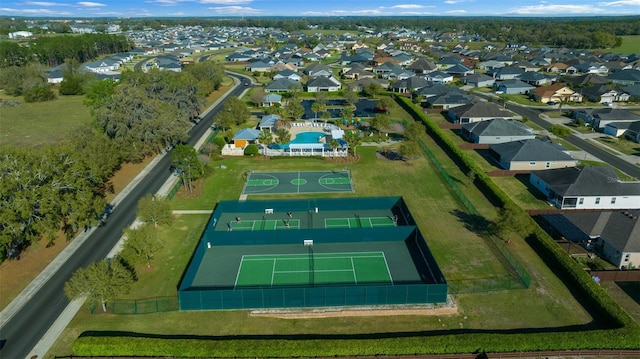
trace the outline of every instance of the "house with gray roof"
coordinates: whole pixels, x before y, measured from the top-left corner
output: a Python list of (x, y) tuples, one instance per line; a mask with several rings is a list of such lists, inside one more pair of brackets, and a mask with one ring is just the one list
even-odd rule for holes
[(470, 123), (488, 120), (496, 118), (515, 119), (518, 117), (513, 113), (493, 103), (485, 102), (476, 102), (449, 109), (446, 114), (446, 117), (450, 119), (454, 123)]
[(640, 209), (640, 182), (622, 182), (612, 167), (608, 166), (578, 166), (573, 168), (566, 168), (532, 172), (529, 181), (533, 186), (544, 194), (550, 203), (560, 209), (599, 209), (603, 210), (614, 209)]
[(455, 77), (460, 77), (470, 75), (474, 73), (473, 69), (471, 69), (466, 66), (462, 64), (457, 64), (455, 65), (450, 67), (442, 71)]
[(437, 69), (437, 65), (431, 61), (425, 58), (419, 58), (405, 68), (412, 71), (418, 75), (425, 74), (429, 72), (433, 71)]
[(472, 143), (483, 144), (494, 144), (507, 142), (520, 141), (537, 138), (532, 129), (519, 121), (513, 120), (507, 120), (500, 118), (490, 120), (464, 124), (461, 129), (461, 136)]
[(599, 84), (581, 88), (580, 91), (585, 98), (592, 102), (603, 103), (624, 102), (628, 101), (631, 96), (625, 92), (617, 89), (609, 85), (603, 84)]
[(623, 136), (636, 143), (640, 143), (640, 121), (635, 121), (633, 122), (615, 122), (607, 124), (604, 129), (604, 133), (612, 136), (617, 137)]
[(235, 133), (234, 137), (232, 139), (233, 144), (235, 148), (240, 148), (244, 149), (247, 145), (251, 144), (255, 144), (259, 136), (261, 131), (257, 129), (248, 128), (244, 128)]
[(271, 114), (263, 116), (258, 125), (258, 129), (262, 131), (266, 129), (272, 131), (275, 126), (276, 126), (276, 122), (280, 120), (282, 118), (278, 115), (274, 114)]
[(475, 87), (489, 87), (493, 86), (495, 82), (494, 78), (485, 74), (471, 74), (461, 77), (461, 79), (465, 85)]
[(576, 242), (595, 242), (594, 249), (600, 257), (605, 259), (620, 269), (628, 269), (637, 268), (640, 263), (640, 210), (632, 209), (617, 211), (592, 211), (584, 212), (566, 211), (562, 214), (544, 215), (544, 219), (569, 240)]
[(631, 122), (640, 121), (640, 116), (627, 110), (621, 109), (615, 109), (607, 107), (607, 108), (576, 109), (572, 111), (572, 118), (577, 121), (580, 120), (596, 129), (604, 129), (607, 124), (615, 122)]
[(408, 93), (419, 90), (429, 85), (429, 83), (424, 77), (414, 76), (407, 79), (400, 80), (392, 84), (390, 88), (393, 92)]
[(271, 107), (275, 106), (282, 105), (282, 96), (275, 93), (268, 93), (262, 98), (261, 105), (263, 107)]
[(425, 75), (425, 78), (429, 81), (435, 83), (440, 83), (444, 84), (452, 82), (454, 80), (454, 76), (451, 74), (441, 71), (434, 71)]
[(439, 109), (446, 110), (466, 105), (473, 103), (476, 100), (473, 96), (465, 94), (464, 92), (458, 92), (454, 91), (454, 92), (438, 94), (438, 95), (427, 97), (422, 101), (425, 106), (435, 109)]
[(332, 77), (318, 76), (309, 80), (306, 85), (307, 92), (319, 92), (330, 91), (328, 92), (339, 91), (341, 88), (341, 83), (336, 79)]
[(556, 81), (557, 77), (553, 76), (549, 76), (538, 72), (526, 72), (517, 77), (519, 80), (528, 84), (535, 86), (540, 86), (550, 84)]
[(264, 89), (265, 92), (289, 92), (302, 91), (302, 86), (300, 82), (288, 79), (278, 79), (280, 80), (275, 80), (266, 85)]
[(490, 154), (498, 163), (501, 168), (508, 170), (546, 170), (558, 168), (573, 167), (578, 164), (577, 160), (566, 153), (566, 149), (559, 144), (547, 140), (537, 139), (527, 139), (516, 141), (492, 144), (490, 147)]
[(517, 78), (525, 73), (524, 69), (518, 67), (512, 66), (505, 66), (505, 67), (490, 69), (492, 70), (487, 71), (487, 75), (493, 76), (496, 80), (507, 80)]
[(509, 80), (501, 81), (494, 84), (496, 91), (501, 92), (505, 94), (526, 94), (531, 90), (535, 88), (535, 86), (529, 84), (519, 80), (520, 79), (511, 79)]
[(298, 73), (295, 71), (289, 69), (285, 69), (277, 73), (273, 76), (273, 80), (277, 80), (285, 78), (288, 79), (295, 81), (300, 81), (302, 80), (302, 76)]
[(640, 84), (640, 70), (629, 69), (627, 70), (623, 70), (610, 74), (607, 78), (608, 80), (617, 85), (626, 86), (634, 85), (636, 84)]
[(271, 71), (272, 68), (274, 63), (273, 62), (263, 61), (257, 61), (252, 63), (245, 66), (245, 70), (253, 72), (267, 72)]

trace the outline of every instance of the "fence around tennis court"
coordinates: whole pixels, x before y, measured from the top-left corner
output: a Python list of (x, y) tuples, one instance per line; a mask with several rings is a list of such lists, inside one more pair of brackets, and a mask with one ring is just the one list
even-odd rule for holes
[[(445, 303), (447, 299), (448, 285), (402, 197), (366, 197), (360, 198), (286, 200), (221, 201), (217, 206), (181, 280), (178, 293), (181, 310), (242, 309), (304, 307), (390, 305), (407, 304)], [(303, 239), (314, 241), (314, 249), (321, 246), (327, 253), (339, 253), (361, 251), (375, 251), (377, 247), (384, 248), (385, 256), (390, 259), (393, 283), (335, 283), (316, 285), (312, 282), (308, 284), (263, 286), (238, 286), (234, 285), (238, 270), (238, 260), (242, 255), (273, 253), (300, 252), (303, 247)], [(256, 216), (286, 215), (291, 211), (297, 213), (304, 222), (307, 213), (311, 217), (321, 216), (340, 217), (340, 213), (355, 214), (359, 223), (377, 210), (398, 216), (399, 226), (365, 226), (361, 224), (354, 228), (325, 228), (324, 221), (322, 226), (312, 224), (296, 230), (250, 231), (215, 231), (216, 223), (236, 215), (245, 217)], [(227, 277), (221, 279), (223, 271)]]

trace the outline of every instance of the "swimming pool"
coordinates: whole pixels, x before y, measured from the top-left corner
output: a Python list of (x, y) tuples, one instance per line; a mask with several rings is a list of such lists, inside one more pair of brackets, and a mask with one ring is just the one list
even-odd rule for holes
[(325, 134), (318, 132), (303, 132), (296, 134), (295, 138), (285, 145), (273, 144), (268, 147), (275, 149), (283, 149), (287, 150), (290, 148), (289, 144), (312, 144), (316, 145), (315, 148), (323, 148), (321, 147), (327, 148), (326, 144), (320, 142), (321, 139), (325, 138)]

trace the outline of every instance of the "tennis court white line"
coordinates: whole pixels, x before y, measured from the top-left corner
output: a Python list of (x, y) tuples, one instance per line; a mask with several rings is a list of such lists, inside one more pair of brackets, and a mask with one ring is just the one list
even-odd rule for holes
[[(335, 269), (337, 270), (312, 270), (314, 271), (313, 272), (318, 273), (323, 272), (321, 273), (338, 272), (352, 272), (352, 270), (350, 269), (339, 270)], [(308, 270), (297, 270), (295, 271), (278, 271), (274, 272), (274, 274), (276, 273), (280, 274), (293, 273), (308, 273), (312, 272), (313, 271)]]
[[(352, 252), (348, 253), (345, 253), (345, 255), (341, 255), (337, 253), (315, 253), (314, 256), (317, 259), (333, 259), (356, 258), (384, 258), (384, 252)], [(278, 254), (277, 258), (273, 258), (272, 255), (243, 255), (243, 261), (249, 261), (272, 260), (277, 259), (282, 260), (292, 260), (307, 259), (309, 254)], [(359, 253), (365, 253), (368, 255), (353, 255)], [(284, 257), (297, 257), (295, 258), (282, 258)]]
[(240, 262), (238, 271), (236, 275), (236, 278), (234, 283), (234, 287), (236, 287), (239, 276), (241, 272), (241, 268), (244, 261), (244, 257), (246, 257), (243, 255)]
[(384, 258), (385, 266), (386, 266), (389, 277), (390, 280), (392, 285), (394, 285), (394, 282), (391, 274), (389, 268), (388, 263), (385, 256), (384, 252), (380, 252), (382, 253), (383, 260)]
[(354, 260), (353, 262), (353, 257), (350, 258), (351, 262), (352, 269), (351, 269), (354, 279), (354, 283), (356, 284), (358, 283), (357, 280), (355, 269)]
[(277, 259), (273, 259), (272, 274), (271, 281), (271, 285), (272, 287), (274, 283), (275, 271), (276, 263)]

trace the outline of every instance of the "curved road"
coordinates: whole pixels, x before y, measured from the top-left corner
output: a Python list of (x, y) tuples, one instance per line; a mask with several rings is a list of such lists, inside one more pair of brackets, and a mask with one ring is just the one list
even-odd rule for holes
[[(157, 192), (165, 182), (170, 172), (170, 155), (165, 155), (141, 182), (127, 195), (118, 203), (109, 216), (105, 225), (94, 229), (86, 240), (77, 250), (35, 294), (23, 304), (21, 308), (0, 329), (0, 358), (13, 359), (25, 358), (66, 307), (69, 303), (63, 291), (64, 284), (78, 268), (85, 267), (92, 263), (105, 258), (119, 240), (124, 229), (128, 227), (134, 220), (138, 200), (145, 195)], [(206, 113), (202, 120), (190, 130), (188, 144), (193, 146), (212, 124), (213, 118), (221, 110), (224, 100)], [(228, 94), (232, 96), (239, 96), (247, 87), (240, 85), (232, 89)], [(251, 81), (246, 77), (235, 74), (229, 74), (245, 84)]]
[[(588, 142), (572, 133), (571, 135), (564, 139), (573, 145), (590, 154), (598, 158), (604, 162), (637, 179), (640, 179), (640, 168), (601, 148)], [(539, 116), (546, 111), (540, 109), (518, 105), (509, 102), (506, 107), (510, 110), (528, 118), (534, 123), (546, 129), (553, 125)]]

